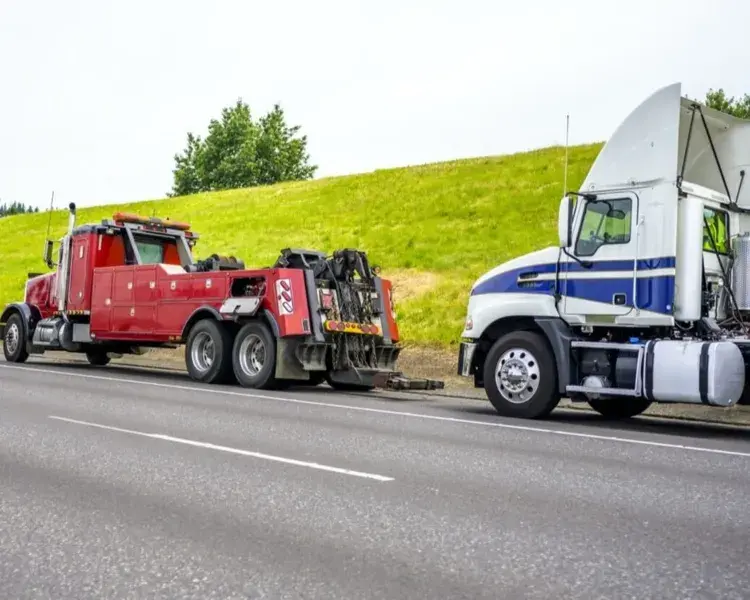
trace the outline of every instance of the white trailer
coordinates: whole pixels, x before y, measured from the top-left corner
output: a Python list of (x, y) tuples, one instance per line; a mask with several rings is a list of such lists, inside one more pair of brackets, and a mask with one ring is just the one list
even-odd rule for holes
[(621, 123), (599, 154), (578, 192), (567, 192), (560, 202), (558, 230), (560, 244), (510, 260), (482, 275), (472, 286), (459, 353), (458, 372), (482, 388), (499, 414), (524, 418), (545, 418), (563, 397), (589, 404), (605, 417), (624, 418), (642, 413), (652, 402), (687, 403), (721, 407), (750, 402), (746, 387), (750, 349), (750, 185), (742, 185), (750, 165), (750, 121), (738, 119), (682, 97), (679, 82), (654, 92)]

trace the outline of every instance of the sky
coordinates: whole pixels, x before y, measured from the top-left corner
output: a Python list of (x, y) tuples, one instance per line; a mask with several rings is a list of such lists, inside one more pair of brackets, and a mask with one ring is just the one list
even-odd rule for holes
[(241, 97), (257, 118), (279, 102), (291, 124), (301, 125), (318, 178), (467, 157), (504, 154), (565, 142), (565, 115), (570, 113), (570, 143), (604, 141), (627, 114), (656, 89), (680, 80), (684, 95), (702, 99), (708, 89), (722, 87), (732, 96), (750, 92), (749, 3), (738, 0), (629, 1), (539, 0), (506, 3), (499, 0), (244, 0), (64, 0), (0, 0), (0, 202), (18, 201), (45, 208), (54, 189), (56, 206), (111, 204), (163, 197), (171, 188), (175, 154), (184, 149), (187, 131), (204, 135), (209, 121)]

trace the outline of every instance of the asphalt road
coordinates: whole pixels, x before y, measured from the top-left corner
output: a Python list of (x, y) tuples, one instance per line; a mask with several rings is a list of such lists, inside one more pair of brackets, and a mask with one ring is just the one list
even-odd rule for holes
[(609, 424), (592, 415), (570, 411), (544, 423), (500, 419), (483, 404), (470, 401), (398, 400), (305, 389), (268, 394), (232, 387), (198, 386), (182, 376), (110, 367), (102, 369), (34, 363), (19, 368), (0, 361), (0, 598), (223, 598), (427, 599), (600, 598), (746, 598), (750, 587), (750, 433), (746, 430), (638, 420), (633, 424)]

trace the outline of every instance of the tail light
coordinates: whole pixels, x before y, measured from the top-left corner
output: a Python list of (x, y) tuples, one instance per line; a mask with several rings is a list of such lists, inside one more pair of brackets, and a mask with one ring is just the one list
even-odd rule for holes
[(292, 314), (294, 311), (294, 306), (291, 282), (291, 280), (287, 278), (276, 280), (275, 288), (276, 286), (276, 291), (279, 314), (284, 315)]

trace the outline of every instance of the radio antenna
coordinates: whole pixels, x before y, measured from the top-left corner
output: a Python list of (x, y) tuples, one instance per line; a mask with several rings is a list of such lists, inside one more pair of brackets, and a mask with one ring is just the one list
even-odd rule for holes
[(52, 243), (50, 241), (51, 224), (54, 202), (54, 191), (53, 189), (50, 203), (49, 214), (48, 226), (47, 231), (45, 242), (45, 249), (43, 259), (48, 268), (53, 268), (55, 265), (51, 258), (52, 247)]
[(568, 159), (569, 133), (569, 114), (566, 114), (566, 124), (565, 147), (564, 170), (564, 184), (563, 195), (567, 194)]
[(52, 216), (54, 201), (54, 189), (52, 192), (50, 204), (48, 226), (47, 232), (46, 239), (49, 239), (49, 237), (51, 229), (51, 224)]

